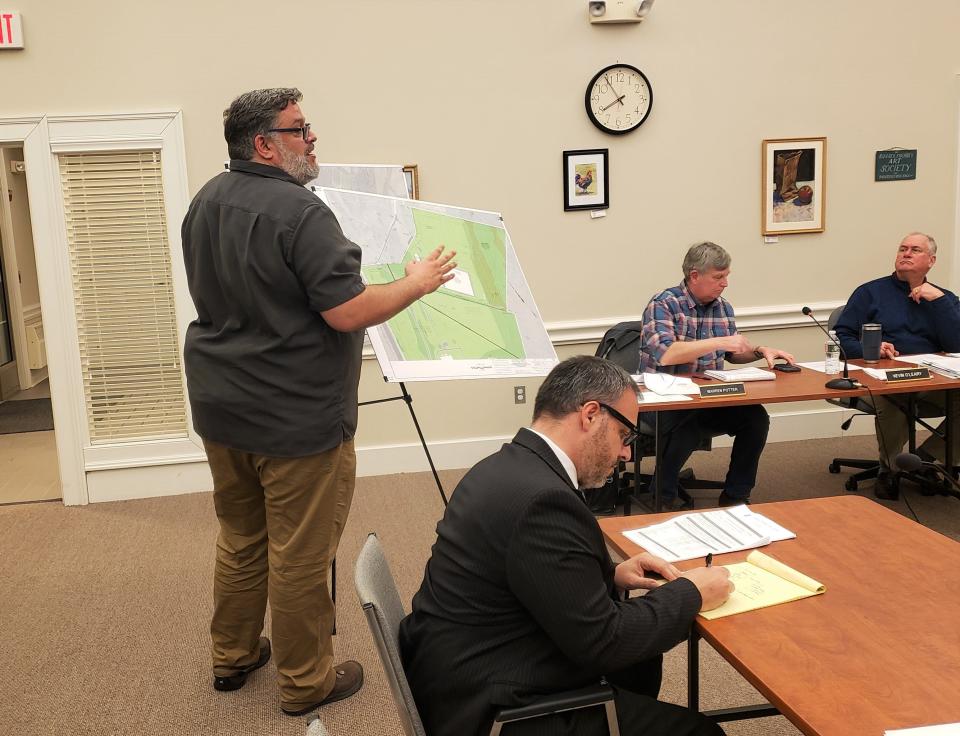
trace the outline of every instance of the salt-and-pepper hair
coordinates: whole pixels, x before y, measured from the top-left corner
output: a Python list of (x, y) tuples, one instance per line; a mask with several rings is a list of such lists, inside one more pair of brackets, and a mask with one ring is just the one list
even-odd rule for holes
[(228, 146), (228, 154), (231, 159), (250, 161), (255, 153), (254, 140), (257, 135), (267, 135), (270, 128), (275, 127), (275, 122), (279, 113), (292, 103), (298, 103), (302, 98), (302, 93), (297, 88), (267, 88), (247, 92), (237, 97), (223, 113), (224, 136)]
[(577, 411), (589, 400), (612, 404), (619, 400), (625, 391), (630, 390), (637, 394), (638, 387), (628, 373), (620, 366), (612, 362), (598, 357), (581, 355), (566, 359), (553, 368), (538, 391), (534, 404), (533, 421), (543, 417), (558, 419)]
[(937, 251), (937, 244), (935, 240), (931, 235), (919, 231), (915, 231), (908, 234), (905, 238), (917, 235), (924, 237), (927, 241), (929, 254), (936, 257)]
[(729, 268), (732, 260), (728, 252), (720, 246), (708, 241), (693, 245), (686, 253), (682, 266), (684, 280), (688, 280), (692, 272), (696, 271), (702, 274), (711, 269), (722, 270)]

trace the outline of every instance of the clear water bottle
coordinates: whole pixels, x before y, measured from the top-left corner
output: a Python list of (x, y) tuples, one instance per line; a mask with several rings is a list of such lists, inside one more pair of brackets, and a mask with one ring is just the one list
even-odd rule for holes
[(828, 374), (839, 374), (841, 369), (840, 350), (837, 336), (835, 330), (829, 330), (829, 338), (825, 343), (825, 372)]

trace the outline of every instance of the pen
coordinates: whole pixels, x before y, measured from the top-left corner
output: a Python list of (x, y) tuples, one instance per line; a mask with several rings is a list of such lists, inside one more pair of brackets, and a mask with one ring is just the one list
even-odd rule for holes
[(709, 569), (712, 565), (713, 557), (713, 553), (711, 552), (706, 555), (705, 562), (705, 566)]

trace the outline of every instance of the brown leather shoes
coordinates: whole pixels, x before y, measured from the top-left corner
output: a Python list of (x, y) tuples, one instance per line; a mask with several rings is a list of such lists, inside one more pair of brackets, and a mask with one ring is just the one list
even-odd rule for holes
[(348, 698), (360, 690), (364, 680), (362, 667), (358, 662), (350, 660), (342, 663), (335, 667), (336, 680), (332, 691), (322, 700), (314, 704), (301, 708), (291, 709), (281, 706), (283, 713), (290, 716), (302, 716), (322, 706)]
[(271, 646), (268, 637), (260, 637), (259, 642), (259, 651), (258, 660), (254, 663), (242, 669), (233, 675), (229, 676), (214, 676), (213, 686), (216, 691), (233, 691), (241, 688), (244, 684), (249, 674), (262, 667), (269, 661), (271, 654)]

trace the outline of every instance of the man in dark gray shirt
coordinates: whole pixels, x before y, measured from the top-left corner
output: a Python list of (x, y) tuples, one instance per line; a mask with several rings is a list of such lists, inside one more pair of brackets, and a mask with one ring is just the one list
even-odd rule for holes
[(334, 666), (331, 634), (334, 612), (326, 580), (351, 503), (355, 479), (354, 435), (357, 423), (357, 390), (364, 328), (385, 321), (453, 277), (453, 254), (439, 248), (427, 258), (407, 264), (404, 278), (385, 285), (364, 285), (360, 276), (361, 249), (344, 236), (332, 212), (302, 185), (318, 176), (313, 134), (298, 104), (303, 95), (295, 88), (258, 90), (240, 95), (224, 113), (224, 130), (231, 168), (208, 182), (194, 198), (182, 226), (182, 241), (189, 286), (198, 314), (187, 330), (184, 357), (194, 427), (203, 440), (214, 481), (214, 501), (220, 525), (214, 583), (214, 613), (211, 625), (214, 686), (216, 690), (238, 690), (251, 672), (267, 663), (272, 653), (269, 639), (260, 636), (269, 593), (281, 708), (288, 715), (302, 715), (321, 705), (349, 697), (363, 686), (362, 667), (353, 660)]

